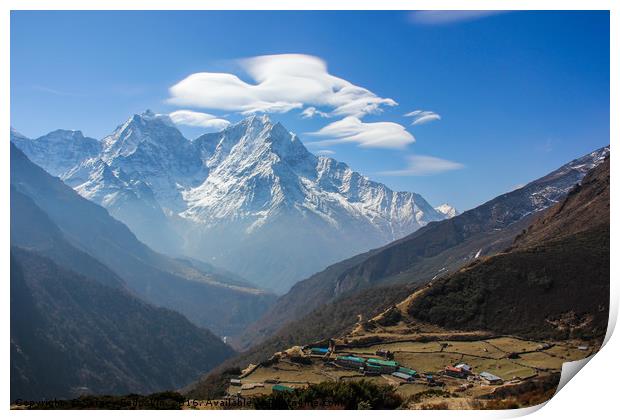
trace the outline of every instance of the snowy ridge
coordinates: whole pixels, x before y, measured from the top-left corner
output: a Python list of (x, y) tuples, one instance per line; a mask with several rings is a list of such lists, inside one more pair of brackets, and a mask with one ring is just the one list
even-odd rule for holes
[(373, 182), (353, 171), (345, 164), (331, 158), (317, 157), (307, 151), (299, 139), (279, 124), (273, 124), (265, 116), (250, 118), (222, 132), (218, 139), (209, 134), (210, 142), (218, 142), (215, 147), (205, 139), (197, 139), (196, 143), (201, 145), (206, 166), (210, 169), (207, 179), (197, 188), (187, 190), (183, 197), (189, 208), (180, 215), (208, 225), (217, 224), (219, 219), (242, 219), (255, 218), (250, 230), (285, 209), (302, 213), (313, 213), (335, 228), (341, 227), (342, 217), (361, 218), (391, 232), (393, 238), (411, 232), (411, 227), (420, 227), (429, 221), (442, 219), (421, 196), (411, 193), (394, 192), (382, 184)]
[(459, 214), (460, 214), (454, 207), (446, 203), (442, 204), (442, 205), (435, 207), (435, 210), (443, 214), (448, 218), (450, 218), (454, 217)]
[(547, 208), (555, 204), (560, 200), (573, 188), (575, 184), (579, 183), (588, 172), (606, 159), (610, 152), (610, 147), (608, 146), (594, 151), (580, 158), (576, 159), (557, 169), (541, 179), (529, 184), (524, 187), (530, 191), (529, 199), (534, 211), (539, 211)]
[(33, 140), (29, 139), (12, 129), (11, 132), (11, 141), (18, 147), (36, 164), (43, 167), (53, 175), (61, 177), (66, 172), (73, 168), (76, 164), (84, 160), (97, 156), (100, 152), (101, 146), (98, 140), (92, 138), (84, 137), (81, 131), (73, 130), (56, 130), (38, 138)]
[(429, 222), (446, 218), (445, 214), (433, 208), (420, 195), (409, 192), (396, 192), (355, 172), (345, 164), (328, 157), (318, 157), (309, 152), (297, 136), (265, 116), (252, 116), (217, 133), (210, 133), (191, 141), (187, 140), (167, 117), (149, 112), (133, 116), (100, 141), (83, 137), (81, 133), (61, 130), (31, 141), (12, 131), (11, 138), (31, 159), (75, 189), (81, 195), (102, 205), (132, 229), (140, 239), (158, 250), (201, 258), (241, 275), (264, 287), (284, 292), (296, 281), (336, 261), (387, 243), (411, 233)]

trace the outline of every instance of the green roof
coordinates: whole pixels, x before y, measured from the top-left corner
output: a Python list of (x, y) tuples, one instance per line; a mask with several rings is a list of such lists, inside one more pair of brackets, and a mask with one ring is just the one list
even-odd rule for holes
[(379, 359), (371, 358), (369, 360), (368, 358), (368, 363), (371, 363), (383, 366), (398, 367), (399, 365), (397, 362), (393, 361), (388, 361)]
[(369, 363), (366, 364), (367, 368), (374, 368), (379, 369), (382, 367), (380, 366), (375, 364)]
[(345, 360), (362, 363), (364, 362), (364, 359), (359, 357), (349, 356), (337, 356), (337, 360)]
[(295, 390), (291, 387), (289, 387), (284, 385), (276, 384), (277, 385), (273, 385), (272, 390), (273, 391), (289, 392), (293, 392)]
[(414, 376), (418, 373), (415, 370), (404, 367), (400, 366), (402, 367), (399, 367), (398, 371), (401, 372), (408, 374), (412, 376)]

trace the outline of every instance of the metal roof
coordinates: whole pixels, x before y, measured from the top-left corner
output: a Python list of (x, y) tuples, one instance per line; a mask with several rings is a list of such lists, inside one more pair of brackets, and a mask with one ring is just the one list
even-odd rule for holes
[(399, 367), (398, 371), (401, 372), (414, 376), (418, 373), (415, 370), (404, 367), (400, 366), (402, 367)]
[[(365, 361), (363, 358), (352, 356), (337, 356), (337, 360), (345, 360), (363, 363)], [(369, 360), (370, 362), (370, 359)]]
[(468, 364), (464, 363), (460, 363), (455, 366), (456, 368), (460, 368), (469, 371), (471, 371), (471, 367)]
[(395, 372), (391, 375), (402, 379), (408, 380), (412, 378), (412, 376), (408, 374), (400, 372)]
[(378, 365), (394, 367), (398, 367), (400, 365), (396, 362), (394, 361), (389, 361), (378, 359), (373, 358), (369, 358), (368, 361), (368, 363), (373, 363)]
[(495, 375), (488, 372), (481, 372), (479, 376), (483, 378), (491, 381), (498, 380), (502, 380), (501, 378)]
[(272, 391), (276, 391), (293, 392), (294, 390), (294, 388), (283, 385), (277, 384), (272, 386)]

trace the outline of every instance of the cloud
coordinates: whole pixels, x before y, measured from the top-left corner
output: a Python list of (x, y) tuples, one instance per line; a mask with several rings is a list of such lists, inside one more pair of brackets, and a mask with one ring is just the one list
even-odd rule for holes
[(329, 114), (321, 111), (312, 106), (303, 110), (300, 114), (303, 118), (311, 118), (317, 115), (323, 117), (329, 117)]
[(406, 117), (413, 117), (413, 121), (411, 125), (419, 125), (427, 123), (432, 121), (441, 120), (441, 116), (433, 111), (428, 111), (416, 110), (403, 115)]
[(328, 149), (322, 149), (315, 152), (316, 155), (324, 155), (322, 156), (330, 155), (334, 155), (336, 152), (332, 150)]
[(478, 10), (448, 10), (432, 11), (428, 10), (426, 11), (415, 11), (410, 13), (409, 18), (412, 23), (430, 25), (439, 25), (463, 22), (475, 20), (503, 13), (507, 11), (495, 10), (482, 11)]
[(358, 143), (361, 147), (372, 148), (388, 148), (401, 149), (411, 143), (415, 142), (415, 138), (401, 125), (393, 122), (387, 122), (365, 123), (355, 116), (347, 116), (347, 117), (329, 124), (317, 131), (309, 134), (314, 136), (323, 137), (331, 137), (327, 140), (323, 140), (311, 143), (324, 146), (342, 143)]
[(411, 155), (407, 157), (408, 163), (405, 169), (381, 172), (382, 175), (397, 176), (412, 176), (431, 175), (453, 170), (456, 170), (464, 168), (463, 164), (431, 156), (419, 155)]
[(318, 57), (301, 54), (280, 54), (254, 57), (237, 61), (242, 70), (252, 79), (251, 83), (241, 80), (236, 74), (204, 72), (191, 74), (170, 88), (168, 102), (180, 106), (189, 106), (238, 112), (245, 114), (260, 112), (281, 113), (310, 106), (315, 110), (301, 112), (304, 116), (320, 115), (314, 107), (326, 107), (331, 110), (324, 115), (335, 116), (352, 116), (361, 117), (368, 114), (380, 112), (383, 106), (397, 106), (393, 99), (379, 97), (368, 89), (355, 85), (348, 81), (330, 74), (324, 61)]
[(170, 119), (176, 124), (179, 125), (193, 126), (217, 130), (221, 130), (227, 127), (230, 123), (228, 120), (222, 119), (210, 114), (186, 110), (178, 110), (169, 114)]

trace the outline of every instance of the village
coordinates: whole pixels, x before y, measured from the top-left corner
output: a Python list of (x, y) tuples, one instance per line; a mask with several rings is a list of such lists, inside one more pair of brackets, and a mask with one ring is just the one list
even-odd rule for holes
[[(408, 341), (395, 341), (385, 340), (376, 344), (361, 344), (355, 341), (345, 344), (330, 339), (326, 346), (311, 345), (292, 348), (274, 355), (271, 359), (257, 365), (250, 365), (238, 377), (230, 379), (228, 397), (246, 398), (276, 392), (290, 392), (309, 385), (326, 381), (346, 381), (365, 380), (391, 385), (405, 398), (413, 398), (417, 395), (434, 395), (428, 390), (437, 390), (436, 394), (457, 395), (464, 401), (491, 396), (499, 389), (508, 389), (532, 380), (559, 373), (564, 362), (587, 357), (591, 352), (589, 345), (578, 342), (539, 342), (504, 336), (485, 336), (466, 336), (466, 340)], [(450, 398), (454, 402), (458, 402), (460, 398)]]
[(381, 385), (390, 385), (405, 401), (406, 408), (440, 408), (463, 409), (480, 408), (480, 401), (499, 400), (512, 396), (525, 394), (533, 388), (539, 387), (535, 394), (541, 395), (541, 389), (553, 393), (564, 363), (590, 357), (600, 346), (601, 342), (575, 339), (537, 340), (507, 335), (500, 335), (487, 331), (454, 331), (419, 321), (408, 314), (408, 306), (422, 291), (418, 291), (396, 305), (369, 319), (359, 318), (355, 326), (342, 336), (296, 346), (273, 354), (269, 359), (257, 364), (250, 364), (238, 376), (228, 379), (227, 398), (250, 400), (255, 396), (281, 392), (286, 393), (327, 381), (368, 381)]

